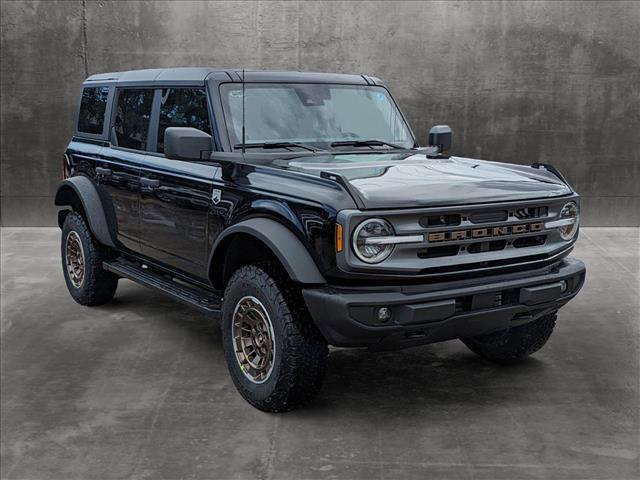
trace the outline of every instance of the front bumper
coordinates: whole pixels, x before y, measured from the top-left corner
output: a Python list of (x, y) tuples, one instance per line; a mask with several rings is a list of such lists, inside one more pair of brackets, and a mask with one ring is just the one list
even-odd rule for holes
[[(394, 349), (489, 333), (524, 324), (559, 309), (578, 293), (585, 280), (585, 265), (579, 260), (567, 258), (556, 264), (539, 270), (435, 284), (386, 287), (328, 287), (303, 289), (303, 295), (312, 317), (329, 343), (341, 347), (368, 347), (374, 349)], [(386, 322), (377, 322), (376, 314), (379, 307), (391, 307), (392, 317)]]

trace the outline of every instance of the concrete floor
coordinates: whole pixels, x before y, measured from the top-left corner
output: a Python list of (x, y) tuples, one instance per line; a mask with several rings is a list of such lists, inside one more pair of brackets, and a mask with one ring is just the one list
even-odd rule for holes
[(433, 478), (460, 479), (636, 479), (640, 476), (639, 449), (639, 229), (583, 229), (575, 254), (589, 265), (587, 283), (581, 295), (562, 310), (554, 336), (543, 350), (519, 367), (497, 367), (471, 354), (459, 341), (391, 353), (339, 350), (331, 352), (329, 374), (319, 398), (307, 408), (283, 415), (269, 415), (253, 409), (237, 395), (224, 364), (218, 327), (199, 314), (128, 281), (122, 281), (113, 305), (89, 309), (75, 304), (66, 291), (59, 264), (58, 229), (2, 229), (2, 264), (1, 477), (8, 479), (214, 478), (301, 479), (307, 478), (382, 479)]

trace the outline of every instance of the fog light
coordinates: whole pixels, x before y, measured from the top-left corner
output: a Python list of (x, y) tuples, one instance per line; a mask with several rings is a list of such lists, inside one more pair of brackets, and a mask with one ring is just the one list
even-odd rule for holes
[(561, 289), (561, 293), (563, 293), (567, 291), (568, 285), (566, 281), (564, 280), (560, 282)]
[(377, 310), (377, 321), (381, 323), (387, 322), (391, 319), (392, 313), (391, 309), (387, 307), (382, 307)]

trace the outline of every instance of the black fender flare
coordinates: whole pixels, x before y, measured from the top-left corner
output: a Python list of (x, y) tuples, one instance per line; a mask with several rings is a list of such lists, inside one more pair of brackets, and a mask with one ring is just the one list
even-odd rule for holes
[(101, 197), (95, 185), (88, 177), (82, 176), (75, 176), (62, 181), (58, 186), (56, 192), (54, 202), (55, 206), (73, 206), (76, 196), (80, 201), (89, 224), (89, 228), (99, 242), (106, 246), (115, 247), (114, 237), (108, 223), (107, 218)]
[(305, 284), (325, 284), (326, 280), (319, 270), (314, 260), (299, 238), (288, 228), (271, 218), (258, 217), (244, 220), (225, 229), (218, 237), (214, 243), (209, 259), (208, 271), (212, 272), (218, 266), (214, 262), (220, 252), (219, 249), (223, 242), (232, 235), (240, 233), (251, 235), (263, 243), (272, 251), (283, 266), (291, 279), (295, 282)]

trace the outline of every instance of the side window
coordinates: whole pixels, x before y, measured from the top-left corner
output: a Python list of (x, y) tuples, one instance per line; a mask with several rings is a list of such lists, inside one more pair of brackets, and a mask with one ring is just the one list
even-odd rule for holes
[(157, 152), (164, 153), (164, 134), (167, 127), (192, 127), (201, 130), (206, 133), (211, 134), (211, 129), (207, 106), (206, 94), (204, 89), (188, 88), (168, 88), (162, 90), (162, 98), (159, 119), (158, 139)]
[(124, 89), (119, 92), (114, 127), (117, 142), (118, 146), (139, 150), (147, 150), (147, 140), (152, 103), (154, 93), (154, 89)]
[(89, 87), (83, 89), (78, 120), (77, 128), (79, 132), (94, 134), (102, 134), (103, 132), (105, 114), (109, 87)]

